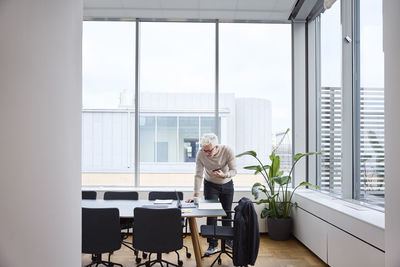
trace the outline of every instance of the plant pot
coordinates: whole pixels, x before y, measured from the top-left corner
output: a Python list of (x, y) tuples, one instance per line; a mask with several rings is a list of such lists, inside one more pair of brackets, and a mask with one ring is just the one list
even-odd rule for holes
[(268, 232), (270, 239), (278, 241), (285, 241), (290, 239), (290, 236), (292, 232), (293, 219), (292, 217), (284, 218), (277, 218), (267, 217)]

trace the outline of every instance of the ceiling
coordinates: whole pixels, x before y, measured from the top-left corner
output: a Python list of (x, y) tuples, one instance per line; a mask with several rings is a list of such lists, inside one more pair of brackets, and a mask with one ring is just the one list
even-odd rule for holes
[(218, 19), (223, 20), (265, 21), (268, 22), (289, 22), (288, 19), (297, 1), (298, 0), (84, 0), (84, 15), (85, 19), (101, 18), (102, 19), (133, 19), (137, 18), (150, 19), (185, 20), (189, 19), (198, 20)]

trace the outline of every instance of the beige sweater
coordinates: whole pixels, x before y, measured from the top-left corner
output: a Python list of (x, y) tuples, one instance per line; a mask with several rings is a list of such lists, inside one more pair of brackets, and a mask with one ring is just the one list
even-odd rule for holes
[[(224, 184), (232, 180), (232, 177), (236, 175), (236, 165), (235, 156), (233, 153), (232, 149), (227, 146), (223, 145), (219, 146), (219, 150), (213, 157), (209, 158), (206, 155), (202, 150), (198, 151), (196, 159), (196, 170), (194, 182), (194, 193), (199, 193), (202, 181), (204, 174), (204, 179), (213, 183), (218, 184)], [(226, 178), (220, 178), (214, 175), (212, 171), (217, 168), (221, 168), (222, 172), (226, 174)]]

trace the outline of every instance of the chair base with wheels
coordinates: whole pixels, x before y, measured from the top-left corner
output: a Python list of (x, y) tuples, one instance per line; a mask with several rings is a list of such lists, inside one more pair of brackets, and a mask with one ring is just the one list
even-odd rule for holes
[(232, 227), (228, 226), (205, 225), (202, 225), (201, 228), (201, 234), (203, 237), (210, 238), (216, 238), (221, 239), (221, 250), (218, 251), (210, 255), (205, 255), (201, 257), (208, 257), (217, 254), (216, 258), (213, 262), (210, 267), (212, 267), (217, 261), (219, 265), (220, 264), (222, 263), (221, 256), (222, 254), (226, 254), (228, 256), (233, 260), (233, 254), (230, 250), (226, 250), (226, 240), (233, 240), (234, 238), (234, 232)]
[[(233, 260), (233, 253), (231, 251), (227, 250), (225, 244), (226, 244), (226, 240), (221, 240), (221, 250), (218, 251), (213, 254), (212, 255), (213, 255), (218, 254), (218, 255), (210, 266), (211, 267), (212, 267), (217, 261), (220, 266), (222, 262), (221, 256), (223, 255), (221, 254), (226, 254), (228, 256)], [(210, 255), (206, 255), (208, 256), (204, 256), (202, 257), (207, 257), (212, 256)]]
[(155, 260), (151, 260), (151, 258), (152, 252), (148, 257), (148, 261), (145, 262), (138, 265), (137, 266), (137, 267), (140, 266), (144, 265), (144, 266), (148, 267), (152, 266), (157, 263), (160, 263), (161, 266), (163, 266), (163, 263), (167, 264), (168, 267), (170, 265), (178, 267), (183, 266), (183, 261), (180, 260), (179, 252), (175, 251), (177, 255), (178, 259), (178, 265), (167, 261), (162, 259), (162, 253), (157, 253), (157, 257)]
[(118, 263), (111, 262), (110, 260), (111, 252), (108, 257), (108, 261), (103, 261), (102, 259), (102, 255), (100, 254), (94, 254), (92, 257), (92, 262), (89, 264), (84, 267), (98, 266), (100, 264), (102, 264), (106, 266), (119, 266), (123, 267), (124, 266)]

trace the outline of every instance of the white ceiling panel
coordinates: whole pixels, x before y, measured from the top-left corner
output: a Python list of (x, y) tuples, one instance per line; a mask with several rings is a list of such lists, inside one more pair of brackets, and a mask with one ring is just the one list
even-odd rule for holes
[(254, 20), (268, 21), (271, 22), (276, 21), (280, 21), (282, 17), (285, 15), (279, 12), (255, 12), (241, 11), (237, 11), (235, 15), (235, 19), (238, 20), (247, 20), (248, 17), (250, 17)]
[(166, 18), (179, 20), (180, 19), (191, 19), (195, 17), (199, 17), (199, 11), (197, 10), (181, 10), (175, 9), (177, 10), (172, 10), (164, 11), (162, 17), (158, 17), (161, 18)]
[(235, 10), (237, 6), (237, 1), (239, 0), (199, 0), (200, 8), (200, 9), (205, 10), (221, 10), (219, 9), (228, 10)]
[(121, 0), (122, 6), (122, 8), (127, 8), (146, 9), (158, 9), (162, 8), (161, 4), (161, 0)]
[(199, 0), (184, 0), (186, 1), (178, 0), (160, 0), (162, 8), (169, 9), (190, 9), (195, 10), (199, 8)]
[(293, 10), (293, 8), (297, 1), (295, 0), (276, 0), (275, 2), (274, 9), (277, 10), (286, 10), (288, 9)]
[(121, 8), (121, 1), (119, 0), (111, 1), (113, 0), (84, 0), (84, 10), (88, 8)]
[(217, 10), (201, 10), (199, 13), (199, 19), (219, 19), (222, 17), (227, 20), (231, 20), (235, 19), (235, 13), (231, 11)]
[(84, 4), (84, 18), (144, 18), (167, 19), (213, 19), (230, 20), (234, 19), (247, 20), (263, 20), (271, 22), (287, 22), (296, 0), (83, 0)]
[(240, 10), (252, 10), (257, 11), (257, 10), (261, 11), (272, 10), (277, 0), (268, 0), (264, 1), (256, 0), (238, 0), (237, 9)]

